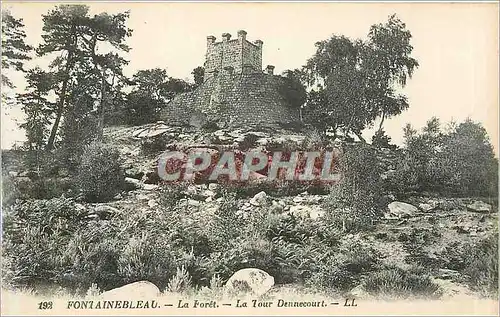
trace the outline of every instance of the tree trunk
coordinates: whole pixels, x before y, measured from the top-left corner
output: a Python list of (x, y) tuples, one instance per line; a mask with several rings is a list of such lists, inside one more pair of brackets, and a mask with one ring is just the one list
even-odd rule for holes
[(97, 135), (97, 139), (98, 141), (102, 141), (103, 136), (104, 122), (104, 113), (105, 105), (104, 105), (106, 98), (106, 85), (105, 72), (105, 68), (103, 68), (101, 72), (101, 93), (98, 111), (98, 116)]
[(354, 133), (359, 139), (362, 143), (366, 143), (366, 141), (362, 136), (361, 132), (357, 131), (354, 131)]
[(49, 151), (53, 149), (56, 136), (57, 132), (61, 119), (64, 109), (67, 90), (68, 83), (70, 79), (69, 73), (72, 67), (73, 62), (72, 59), (72, 52), (70, 51), (68, 55), (68, 60), (65, 71), (65, 76), (62, 87), (61, 92), (59, 95), (59, 99), (56, 112), (56, 118), (51, 130), (51, 132), (46, 146), (46, 150)]
[[(69, 75), (72, 67), (74, 66), (73, 55), (74, 46), (68, 49), (68, 54), (66, 66), (64, 73), (65, 78), (64, 79), (62, 87), (61, 92), (58, 97), (59, 97), (58, 103), (56, 111), (56, 118), (51, 130), (51, 132), (46, 146), (46, 150), (49, 151), (53, 149), (55, 140), (64, 109), (68, 83), (70, 79)], [(76, 46), (77, 39), (76, 36), (76, 26), (72, 24), (71, 33), (73, 43), (71, 44)]]
[(382, 118), (380, 123), (379, 126), (378, 132), (380, 132), (382, 130), (384, 121), (385, 119), (385, 111), (383, 111), (382, 114)]

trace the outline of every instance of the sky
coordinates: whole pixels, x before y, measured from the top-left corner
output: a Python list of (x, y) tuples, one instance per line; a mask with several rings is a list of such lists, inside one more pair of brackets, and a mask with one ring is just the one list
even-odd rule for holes
[[(128, 26), (134, 31), (126, 43), (133, 49), (125, 56), (130, 62), (124, 71), (128, 76), (141, 69), (165, 68), (170, 76), (192, 80), (191, 72), (195, 67), (203, 65), (206, 51), (206, 37), (214, 34), (219, 42), (222, 33), (230, 33), (234, 38), (239, 29), (247, 30), (247, 39), (253, 41), (259, 39), (263, 41), (263, 67), (269, 64), (275, 66), (275, 73), (301, 67), (315, 52), (315, 42), (329, 38), (333, 34), (344, 35), (354, 39), (366, 37), (371, 25), (387, 21), (389, 15), (396, 13), (412, 33), (413, 57), (417, 59), (420, 65), (402, 92), (408, 97), (410, 108), (402, 114), (385, 121), (384, 126), (393, 143), (402, 144), (403, 127), (408, 123), (420, 130), (428, 119), (436, 115), (443, 123), (453, 120), (459, 122), (468, 117), (484, 124), (498, 157), (498, 98), (499, 76), (498, 51), (498, 3), (263, 3), (171, 3), (165, 2), (135, 3), (131, 2), (111, 3), (89, 3), (91, 13), (109, 12), (114, 13), (130, 10)], [(37, 46), (42, 40), (42, 15), (54, 7), (57, 3), (18, 3), (4, 0), (2, 10), (10, 10), (13, 15), (24, 19), (28, 43)], [(22, 122), (22, 113), (18, 107), (8, 108), (2, 105), (2, 148), (7, 148), (24, 139), (24, 133), (17, 128), (17, 122)], [(22, 92), (25, 84), (21, 74), (15, 73), (10, 75), (17, 86), (16, 92)], [(36, 59), (27, 66), (47, 65), (48, 61)], [(369, 140), (375, 130), (367, 129), (363, 134)]]

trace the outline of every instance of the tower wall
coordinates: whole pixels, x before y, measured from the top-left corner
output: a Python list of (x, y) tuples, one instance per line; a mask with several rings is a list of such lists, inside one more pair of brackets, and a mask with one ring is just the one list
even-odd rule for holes
[(220, 42), (215, 42), (216, 38), (213, 36), (207, 36), (207, 49), (205, 65), (205, 80), (222, 72), (228, 66), (232, 67), (235, 74), (248, 73), (262, 73), (262, 41), (257, 40), (255, 44), (250, 43), (246, 38), (246, 32), (241, 30), (238, 33), (238, 38), (231, 40), (231, 35), (227, 33), (224, 33)]

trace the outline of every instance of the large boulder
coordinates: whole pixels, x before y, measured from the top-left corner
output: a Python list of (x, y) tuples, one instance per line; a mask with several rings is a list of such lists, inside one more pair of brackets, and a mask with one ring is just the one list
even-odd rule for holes
[(418, 211), (418, 208), (410, 204), (402, 202), (394, 201), (396, 202), (393, 202), (388, 205), (389, 212), (390, 213), (386, 214), (386, 218), (393, 218), (391, 217), (400, 218), (411, 217), (415, 215)]
[(274, 284), (274, 278), (266, 272), (262, 270), (255, 268), (245, 268), (247, 269), (242, 269), (233, 274), (228, 280), (225, 286), (225, 290), (227, 295), (234, 296), (251, 295), (256, 296), (260, 296), (264, 294), (269, 291)]
[(107, 299), (126, 299), (149, 298), (153, 298), (159, 296), (161, 293), (158, 287), (152, 283), (148, 281), (139, 281), (137, 282), (131, 283), (118, 288), (113, 289), (102, 293), (100, 297)]

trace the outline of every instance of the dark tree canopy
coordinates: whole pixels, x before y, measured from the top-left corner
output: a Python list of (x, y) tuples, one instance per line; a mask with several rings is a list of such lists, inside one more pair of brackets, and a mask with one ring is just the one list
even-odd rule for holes
[(193, 75), (194, 82), (196, 87), (202, 84), (204, 79), (204, 74), (205, 70), (204, 67), (200, 66), (194, 68), (191, 74)]
[[(107, 13), (103, 13), (91, 16), (88, 7), (84, 5), (59, 5), (43, 16), (43, 41), (36, 49), (38, 56), (52, 58), (50, 65), (51, 76), (56, 79), (52, 89), (57, 97), (56, 105), (53, 110), (54, 119), (46, 147), (49, 151), (54, 147), (61, 122), (68, 118), (67, 127), (71, 125), (72, 118), (79, 121), (75, 116), (87, 117), (94, 109), (98, 124), (97, 129), (93, 129), (98, 138), (102, 133), (105, 109), (114, 97), (113, 87), (121, 81), (127, 81), (122, 72), (123, 67), (128, 62), (120, 56), (119, 52), (126, 52), (130, 49), (125, 43), (126, 38), (131, 35), (131, 30), (126, 27), (128, 12), (111, 15)], [(84, 110), (80, 107), (84, 99), (93, 101)], [(102, 47), (111, 47), (108, 51)]]

